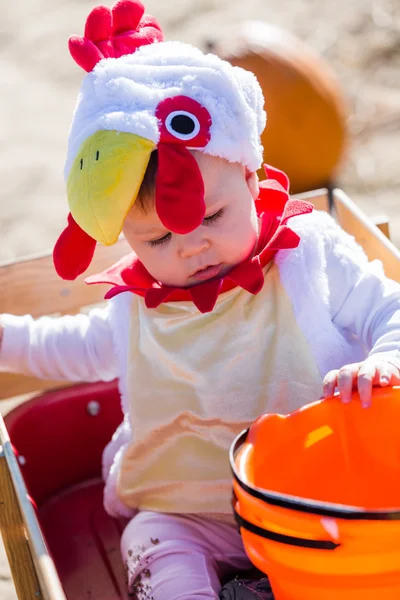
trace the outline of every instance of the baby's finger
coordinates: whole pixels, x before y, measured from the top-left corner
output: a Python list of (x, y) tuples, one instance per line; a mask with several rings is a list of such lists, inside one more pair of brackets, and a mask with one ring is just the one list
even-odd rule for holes
[(355, 383), (358, 373), (360, 365), (359, 363), (344, 366), (339, 370), (338, 377), (337, 386), (343, 403), (349, 403), (351, 400), (353, 385)]
[(357, 385), (361, 404), (363, 408), (367, 408), (371, 405), (372, 387), (375, 378), (377, 374), (377, 367), (371, 362), (365, 361), (361, 366), (358, 373), (358, 378)]
[(400, 370), (395, 366), (390, 363), (386, 362), (378, 363), (377, 370), (377, 384), (384, 387), (390, 385), (394, 386), (399, 385), (400, 381)]
[(335, 395), (334, 394), (337, 383), (337, 378), (339, 371), (340, 370), (332, 370), (327, 373), (324, 378), (323, 385), (323, 394), (325, 398)]

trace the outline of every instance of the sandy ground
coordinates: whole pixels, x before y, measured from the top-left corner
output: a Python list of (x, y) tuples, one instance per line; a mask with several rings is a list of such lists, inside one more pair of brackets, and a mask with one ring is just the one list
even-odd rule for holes
[[(339, 177), (339, 183), (368, 214), (385, 213), (390, 217), (393, 240), (400, 246), (400, 214), (398, 200), (400, 184), (400, 6), (398, 0), (290, 0), (281, 3), (274, 0), (176, 0), (172, 1), (148, 0), (147, 11), (158, 16), (168, 39), (180, 39), (202, 46), (209, 39), (243, 19), (260, 19), (286, 28), (295, 33), (328, 61), (336, 73), (350, 102), (351, 112), (349, 123), (352, 135), (352, 146)], [(18, 0), (0, 4), (0, 70), (2, 83), (0, 121), (2, 144), (0, 148), (0, 231), (1, 235), (0, 262), (49, 249), (63, 227), (66, 213), (62, 172), (69, 123), (82, 73), (69, 56), (65, 43), (70, 33), (82, 33), (84, 20), (94, 0)], [(0, 600), (15, 599), (7, 565), (0, 546)]]

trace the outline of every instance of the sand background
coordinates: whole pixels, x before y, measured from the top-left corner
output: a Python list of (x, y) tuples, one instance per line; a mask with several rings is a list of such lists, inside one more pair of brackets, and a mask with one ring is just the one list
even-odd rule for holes
[[(337, 181), (368, 215), (385, 213), (390, 217), (392, 239), (400, 247), (400, 221), (399, 200), (400, 176), (400, 0), (253, 0), (242, 2), (235, 0), (149, 0), (146, 5), (147, 12), (157, 15), (167, 39), (177, 39), (203, 46), (206, 40), (217, 37), (220, 30), (225, 32), (244, 19), (260, 19), (285, 28), (297, 35), (328, 62), (336, 74), (350, 103), (349, 125), (352, 137), (350, 150)], [(2, 143), (0, 149), (0, 261), (8, 261), (27, 254), (35, 254), (50, 249), (64, 225), (66, 212), (63, 177), (63, 165), (69, 125), (82, 73), (68, 54), (66, 42), (71, 33), (82, 33), (84, 20), (94, 0), (3, 0), (0, 4), (0, 71), (1, 91), (0, 130)], [(0, 542), (0, 600), (15, 599), (7, 563)]]

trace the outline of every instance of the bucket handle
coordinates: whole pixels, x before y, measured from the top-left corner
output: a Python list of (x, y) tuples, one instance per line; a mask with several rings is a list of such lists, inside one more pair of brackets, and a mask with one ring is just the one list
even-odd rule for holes
[(245, 519), (234, 509), (234, 515), (239, 528), (243, 528), (252, 533), (259, 536), (276, 542), (299, 547), (323, 550), (334, 550), (341, 545), (331, 540), (315, 540), (297, 537), (279, 533), (263, 528), (252, 523)]

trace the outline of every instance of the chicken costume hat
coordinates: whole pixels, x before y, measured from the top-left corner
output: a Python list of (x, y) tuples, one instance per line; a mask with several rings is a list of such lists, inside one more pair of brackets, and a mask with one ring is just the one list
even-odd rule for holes
[[(94, 8), (87, 18), (84, 37), (74, 36), (69, 39), (70, 53), (76, 62), (88, 73), (82, 83), (69, 136), (65, 174), (69, 207), (68, 224), (56, 243), (53, 254), (56, 271), (63, 279), (74, 279), (85, 271), (91, 263), (97, 241), (108, 246), (114, 244), (122, 231), (124, 219), (136, 200), (152, 151), (158, 150), (158, 164), (155, 188), (155, 208), (161, 221), (168, 230), (181, 234), (189, 233), (202, 224), (205, 214), (204, 185), (198, 165), (189, 149), (193, 149), (243, 165), (250, 172), (258, 171), (262, 163), (262, 147), (260, 137), (266, 122), (263, 93), (254, 74), (182, 42), (164, 42), (160, 27), (154, 18), (145, 14), (140, 0), (119, 0), (111, 9), (101, 6)], [(307, 203), (288, 199), (289, 182), (285, 174), (265, 165), (268, 181), (260, 183), (260, 195), (256, 203), (259, 216), (265, 213), (257, 247), (251, 259), (237, 267), (224, 278), (196, 286), (177, 295), (176, 290), (155, 281), (136, 257), (129, 256), (98, 276), (86, 279), (88, 283), (115, 284), (106, 297), (128, 290), (143, 296), (148, 307), (155, 307), (168, 299), (190, 298), (202, 312), (212, 310), (219, 293), (238, 284), (254, 294), (262, 288), (264, 280), (262, 268), (278, 249), (297, 247), (300, 238), (285, 225), (289, 217), (313, 210)]]

